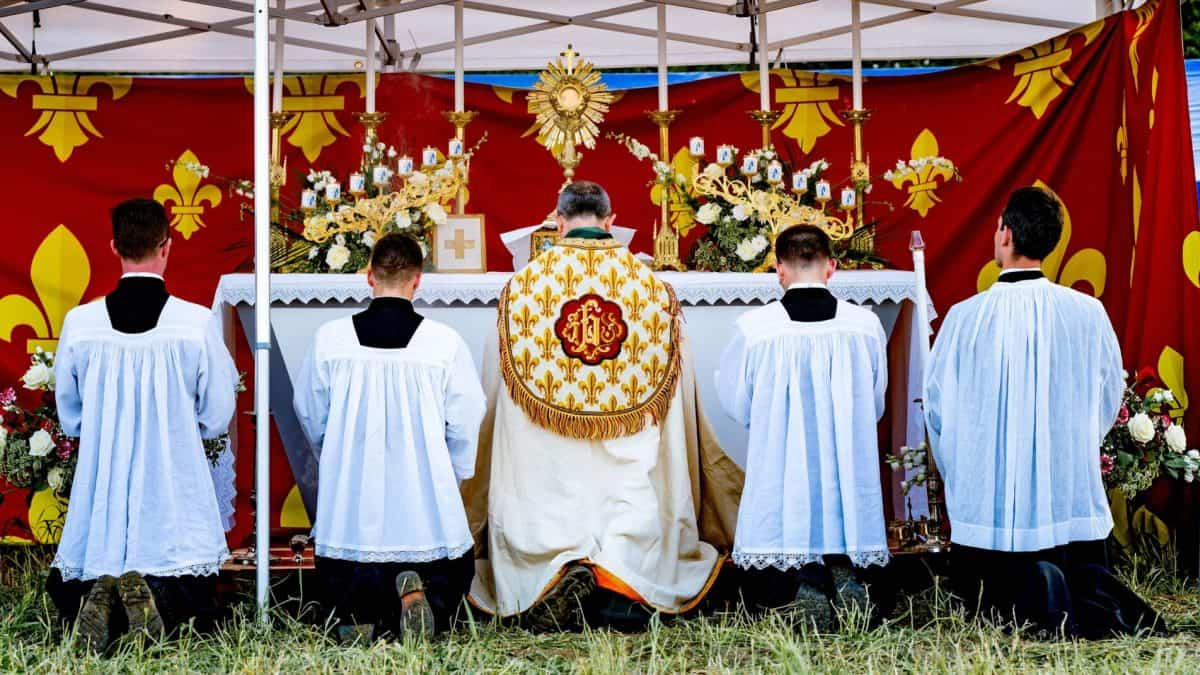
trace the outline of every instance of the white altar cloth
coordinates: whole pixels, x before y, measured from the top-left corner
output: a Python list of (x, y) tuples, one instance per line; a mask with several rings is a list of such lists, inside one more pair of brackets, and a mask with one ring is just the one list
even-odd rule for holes
[[(372, 296), (364, 275), (292, 274), (271, 276), (273, 345), (271, 406), (274, 418), (303, 495), (314, 489), (315, 465), (301, 470), (312, 450), (300, 447), (302, 435), (292, 429), (291, 374), (296, 372), (309, 348), (315, 329), (322, 323), (360, 310)], [(660, 278), (673, 285), (682, 307), (701, 388), (702, 403), (728, 455), (741, 464), (745, 464), (747, 432), (723, 414), (717, 400), (712, 373), (729, 338), (733, 320), (750, 306), (777, 300), (783, 294), (775, 274), (678, 272), (663, 272)], [(486, 336), (495, 329), (497, 295), (512, 273), (494, 272), (478, 274), (425, 274), (414, 300), (421, 313), (454, 327), (463, 335), (479, 367)], [(899, 320), (915, 321), (915, 312), (900, 312), (902, 302), (914, 302), (917, 296), (914, 272), (895, 270), (848, 270), (835, 273), (829, 289), (840, 299), (871, 307), (879, 316), (890, 338)], [(254, 345), (252, 307), (255, 301), (253, 274), (234, 274), (221, 277), (212, 306), (225, 323), (225, 335), (232, 345), (237, 314), (249, 343)], [(922, 378), (919, 339), (928, 336), (906, 325), (909, 344), (903, 351), (907, 358), (906, 398), (891, 400), (907, 402), (903, 440), (910, 445), (924, 440), (923, 418), (915, 400), (919, 398)], [(930, 319), (936, 316), (932, 301), (928, 305)], [(303, 498), (307, 505), (314, 491)]]

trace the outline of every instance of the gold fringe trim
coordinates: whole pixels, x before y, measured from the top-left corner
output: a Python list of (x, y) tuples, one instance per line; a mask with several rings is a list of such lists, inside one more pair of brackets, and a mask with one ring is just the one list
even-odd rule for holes
[(500, 363), (501, 373), (509, 395), (519, 408), (538, 426), (570, 438), (585, 440), (609, 440), (633, 435), (644, 430), (648, 424), (657, 425), (665, 418), (675, 394), (681, 372), (679, 347), (681, 310), (673, 288), (660, 280), (669, 296), (668, 309), (671, 315), (670, 324), (671, 334), (666, 376), (652, 395), (645, 401), (630, 409), (618, 412), (583, 412), (565, 409), (542, 400), (516, 375), (512, 362), (507, 319), (509, 290), (508, 284), (503, 288), (498, 305), (498, 331), (500, 338)]

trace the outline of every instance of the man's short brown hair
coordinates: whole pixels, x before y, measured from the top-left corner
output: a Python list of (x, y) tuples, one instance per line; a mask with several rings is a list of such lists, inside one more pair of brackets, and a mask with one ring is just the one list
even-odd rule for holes
[(165, 210), (161, 204), (151, 199), (136, 198), (122, 202), (112, 209), (111, 214), (114, 247), (121, 258), (131, 261), (141, 261), (147, 259), (158, 249), (165, 245), (169, 237), (169, 223)]
[(384, 285), (408, 283), (422, 268), (424, 258), (420, 244), (411, 236), (401, 233), (391, 233), (378, 240), (373, 249), (370, 262), (370, 268), (376, 281)]
[(796, 225), (785, 230), (776, 237), (775, 252), (777, 262), (792, 267), (805, 267), (814, 262), (825, 262), (833, 257), (831, 240), (825, 230), (813, 225)]

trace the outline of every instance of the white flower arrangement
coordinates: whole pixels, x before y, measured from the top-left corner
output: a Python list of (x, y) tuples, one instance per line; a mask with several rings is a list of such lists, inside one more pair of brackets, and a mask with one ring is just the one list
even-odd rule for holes
[(1176, 453), (1182, 454), (1186, 452), (1187, 438), (1183, 427), (1177, 424), (1173, 424), (1165, 430), (1165, 441), (1169, 449)]
[(695, 220), (705, 225), (711, 225), (717, 222), (723, 215), (720, 205), (710, 202), (703, 205), (696, 211)]
[(733, 218), (739, 222), (744, 222), (751, 216), (750, 212), (743, 204), (738, 204), (733, 207), (732, 212)]
[(45, 429), (39, 429), (33, 433), (29, 440), (29, 455), (36, 457), (47, 457), (55, 447), (55, 442), (52, 436)]
[(330, 247), (325, 257), (325, 261), (331, 271), (338, 272), (349, 262), (350, 252), (348, 248), (342, 244), (338, 243)]
[(891, 182), (911, 172), (919, 173), (925, 168), (930, 166), (952, 172), (957, 174), (957, 167), (949, 160), (940, 156), (924, 156), (906, 161), (902, 159), (897, 161), (896, 166), (883, 174), (883, 180)]
[(769, 245), (767, 238), (762, 235), (758, 235), (752, 238), (744, 240), (738, 245), (735, 251), (737, 256), (746, 262), (750, 262), (758, 258), (766, 249)]
[(429, 203), (423, 208), (425, 215), (436, 225), (440, 226), (445, 224), (447, 220), (447, 214), (443, 207), (437, 203)]
[(374, 230), (369, 229), (361, 234), (361, 243), (366, 247), (370, 249), (373, 248), (376, 242), (376, 234)]

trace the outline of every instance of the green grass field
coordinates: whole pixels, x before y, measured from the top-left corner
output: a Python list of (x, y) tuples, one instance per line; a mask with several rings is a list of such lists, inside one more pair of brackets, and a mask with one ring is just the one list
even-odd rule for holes
[(1023, 671), (1077, 673), (1127, 672), (1200, 673), (1200, 600), (1194, 587), (1137, 564), (1124, 568), (1125, 578), (1169, 619), (1172, 637), (1130, 638), (1096, 642), (1045, 642), (966, 620), (934, 588), (904, 599), (885, 624), (871, 630), (860, 624), (835, 635), (813, 635), (790, 628), (776, 617), (751, 622), (738, 613), (652, 626), (645, 634), (622, 634), (601, 630), (535, 636), (520, 630), (479, 624), (426, 644), (380, 642), (368, 647), (340, 647), (322, 627), (278, 612), (269, 631), (254, 623), (250, 603), (238, 605), (235, 619), (215, 634), (202, 637), (190, 633), (162, 645), (145, 645), (128, 638), (109, 657), (84, 656), (56, 631), (52, 605), (41, 590), (46, 556), (23, 549), (1, 549), (5, 582), (0, 588), (0, 671), (8, 673), (79, 672), (237, 672), (241, 673), (308, 672), (579, 672), (586, 673), (763, 672), (912, 673), (961, 672), (981, 673)]

